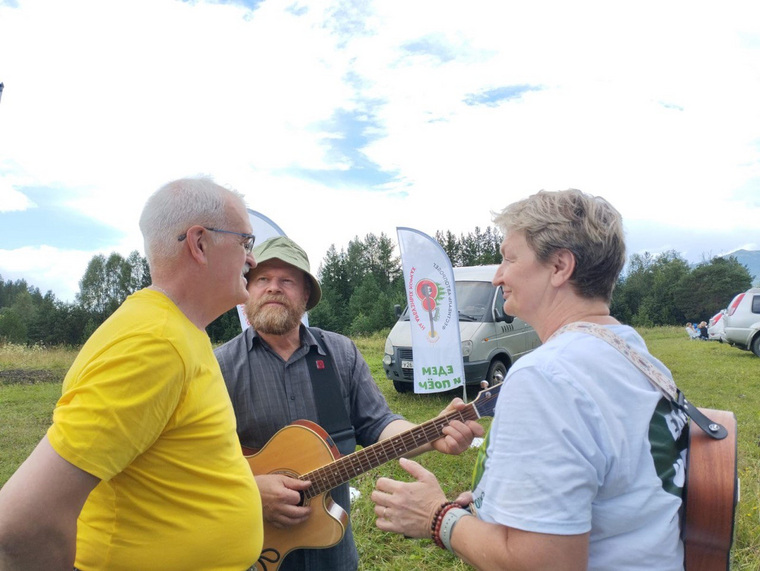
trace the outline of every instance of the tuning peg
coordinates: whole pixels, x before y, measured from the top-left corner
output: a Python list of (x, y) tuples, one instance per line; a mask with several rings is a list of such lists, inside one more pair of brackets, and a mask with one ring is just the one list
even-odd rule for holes
[(480, 383), (480, 388), (483, 389), (487, 389), (489, 386), (489, 384), (487, 380), (482, 380)]

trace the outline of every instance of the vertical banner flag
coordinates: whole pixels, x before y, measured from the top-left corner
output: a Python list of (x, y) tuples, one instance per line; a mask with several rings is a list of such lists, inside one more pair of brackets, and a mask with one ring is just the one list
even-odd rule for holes
[(465, 379), (461, 346), (459, 320), (453, 271), (449, 258), (438, 242), (425, 234), (410, 228), (397, 227), (402, 262), (412, 337), (414, 384), (414, 393), (427, 393), (445, 391), (464, 386)]
[[(267, 239), (279, 236), (285, 236), (285, 234), (279, 226), (266, 216), (256, 211), (247, 208), (248, 214), (256, 244), (261, 244)], [(238, 314), (241, 324), (242, 330), (245, 331), (250, 325), (244, 311), (244, 305), (237, 305)]]

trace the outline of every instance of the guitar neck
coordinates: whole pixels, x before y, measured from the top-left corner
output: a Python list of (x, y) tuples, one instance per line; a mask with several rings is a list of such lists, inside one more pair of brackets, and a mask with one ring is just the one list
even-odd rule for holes
[(305, 498), (312, 498), (349, 481), (355, 477), (387, 462), (401, 457), (405, 454), (442, 437), (444, 428), (454, 420), (466, 421), (479, 419), (479, 414), (473, 403), (460, 410), (438, 417), (338, 459), (330, 464), (301, 475), (298, 479), (311, 481), (311, 487), (304, 492)]

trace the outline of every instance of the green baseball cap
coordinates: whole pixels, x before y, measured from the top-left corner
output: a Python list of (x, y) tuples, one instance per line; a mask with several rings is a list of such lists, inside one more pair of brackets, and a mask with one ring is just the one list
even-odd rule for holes
[(306, 306), (307, 311), (316, 306), (320, 300), (322, 294), (320, 285), (316, 278), (310, 273), (310, 265), (308, 257), (305, 251), (293, 241), (285, 236), (278, 236), (266, 240), (262, 243), (254, 248), (252, 254), (258, 265), (272, 259), (278, 259), (303, 271), (310, 282), (311, 286), (311, 291)]

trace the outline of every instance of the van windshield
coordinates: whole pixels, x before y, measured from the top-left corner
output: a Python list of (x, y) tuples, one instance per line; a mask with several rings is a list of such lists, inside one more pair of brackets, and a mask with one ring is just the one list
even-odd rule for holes
[[(484, 316), (489, 315), (493, 303), (494, 287), (490, 282), (478, 281), (455, 281), (456, 296), (460, 321), (484, 321)], [(409, 311), (407, 306), (400, 317), (401, 321), (409, 321)]]

